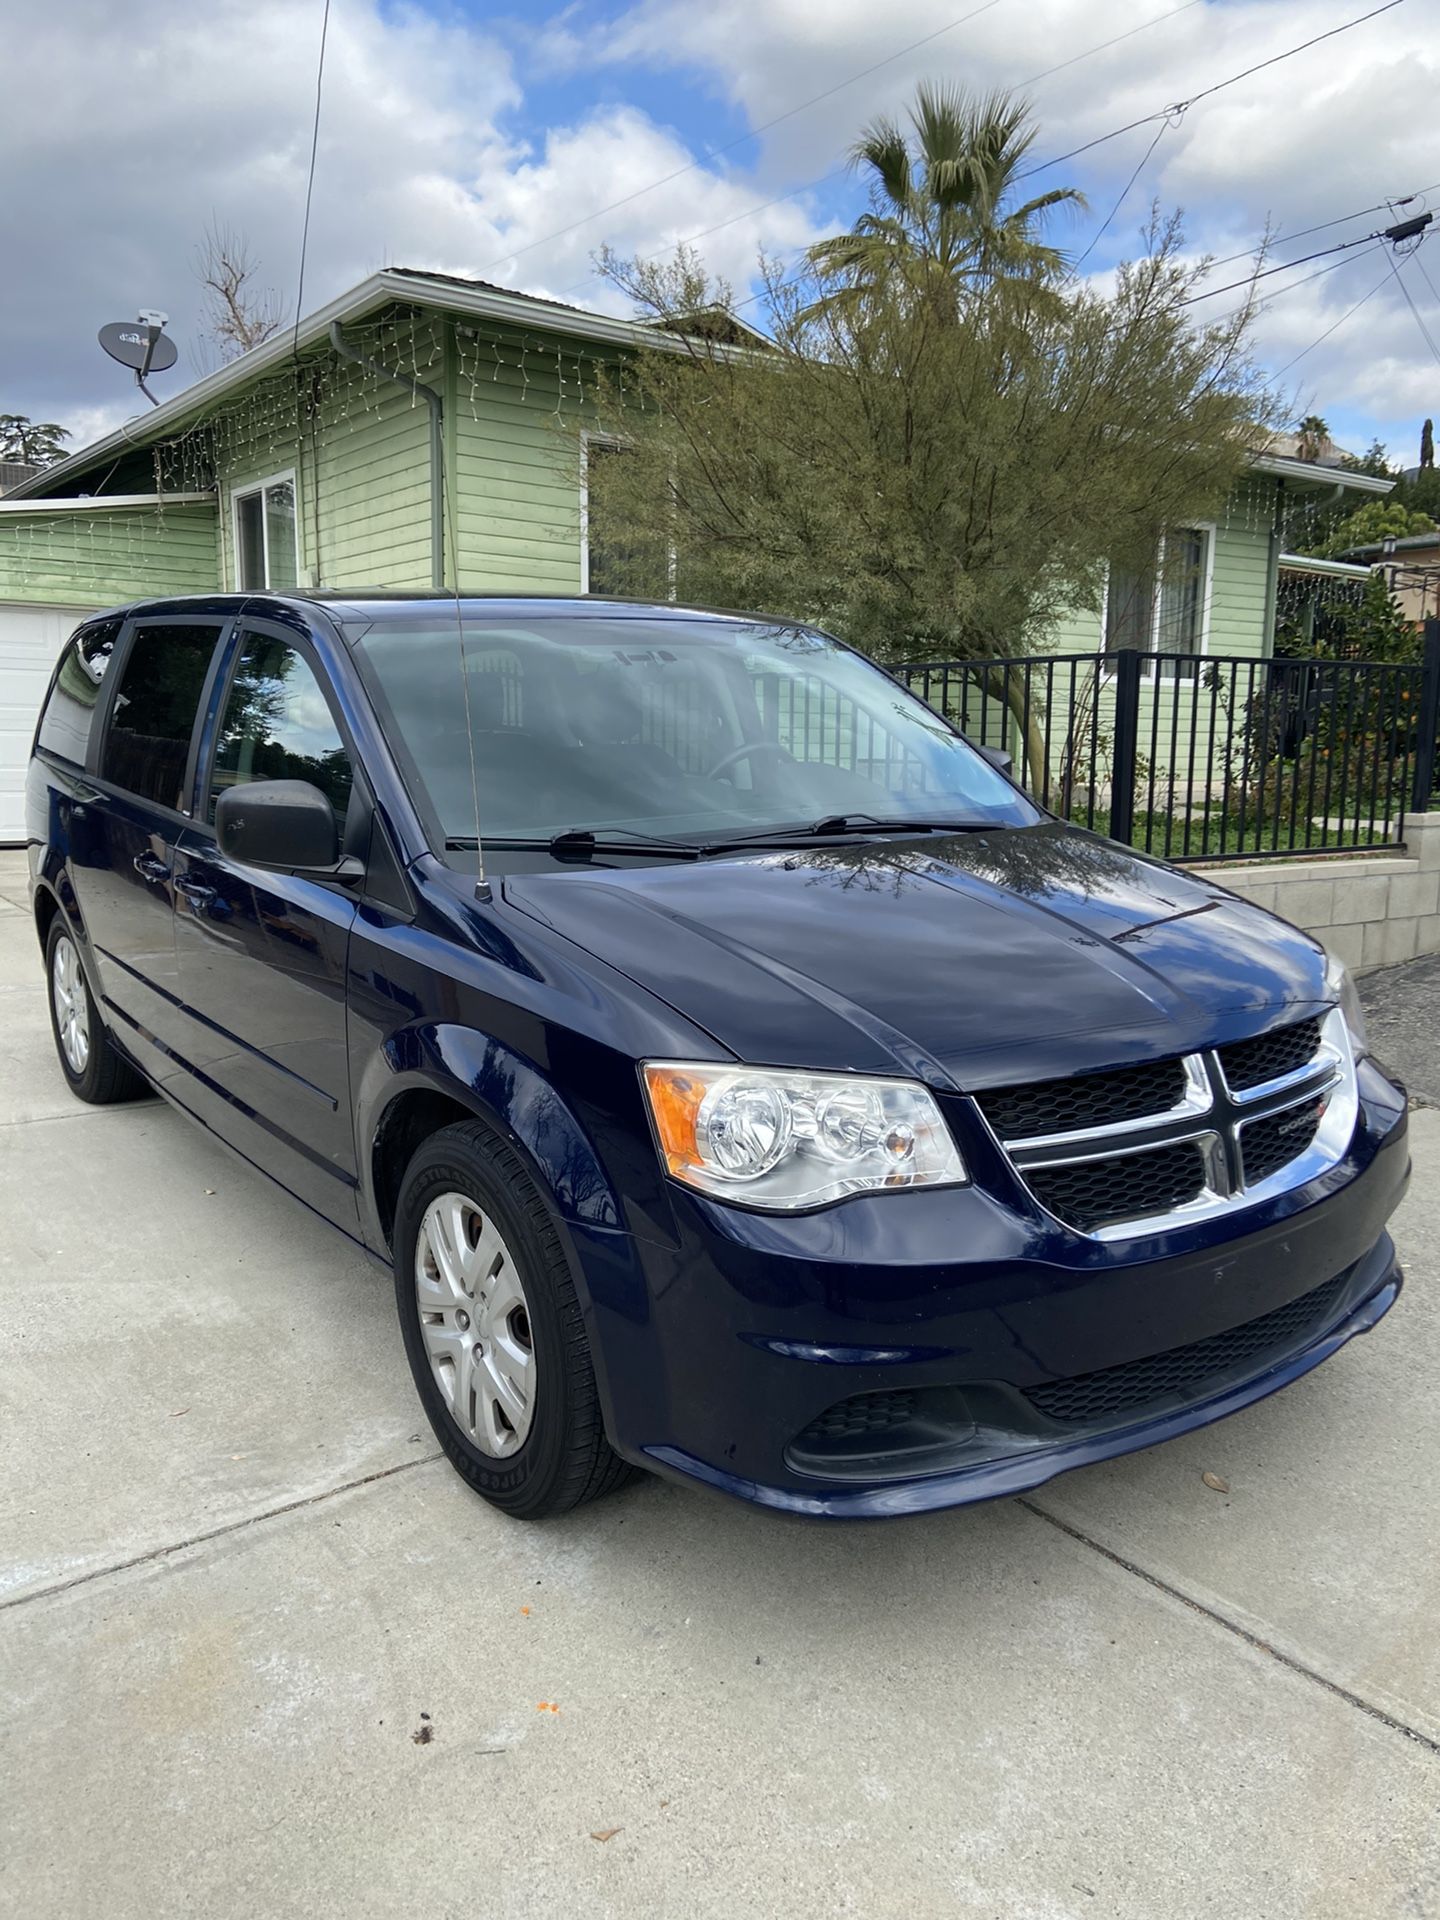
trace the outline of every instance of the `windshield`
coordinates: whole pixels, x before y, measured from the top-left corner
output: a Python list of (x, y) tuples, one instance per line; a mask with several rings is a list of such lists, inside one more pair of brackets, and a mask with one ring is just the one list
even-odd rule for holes
[(473, 844), (477, 827), (472, 762), (483, 838), (539, 841), (571, 831), (709, 842), (855, 815), (888, 822), (1030, 825), (1043, 816), (930, 709), (839, 643), (807, 629), (698, 616), (539, 616), (493, 623), (464, 614), (464, 680), (456, 619), (406, 610), (403, 619), (378, 615), (358, 643), (388, 734), (421, 806), (445, 841)]

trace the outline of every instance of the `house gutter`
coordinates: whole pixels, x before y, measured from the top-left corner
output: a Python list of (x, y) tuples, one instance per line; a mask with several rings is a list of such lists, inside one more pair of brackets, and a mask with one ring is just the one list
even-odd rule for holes
[(329, 325), (329, 343), (341, 358), (375, 375), (405, 387), (415, 397), (423, 400), (429, 409), (430, 531), (432, 586), (437, 591), (445, 590), (443, 400), (435, 391), (417, 380), (351, 347), (344, 337), (339, 319)]

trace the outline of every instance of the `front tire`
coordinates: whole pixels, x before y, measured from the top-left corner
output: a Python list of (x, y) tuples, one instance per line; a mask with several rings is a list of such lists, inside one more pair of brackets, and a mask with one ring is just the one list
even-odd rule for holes
[(517, 1519), (561, 1513), (622, 1485), (634, 1472), (610, 1447), (604, 1431), (589, 1345), (563, 1245), (548, 1211), (517, 1154), (487, 1126), (475, 1120), (444, 1127), (418, 1149), (406, 1173), (397, 1208), (393, 1250), (397, 1306), (411, 1372), (428, 1418), (448, 1458), (473, 1490)]
[(46, 943), (46, 963), (52, 1031), (58, 1060), (72, 1093), (89, 1104), (108, 1104), (137, 1098), (150, 1091), (142, 1077), (113, 1044), (103, 1024), (81, 960), (78, 945), (67, 924), (57, 915), (52, 923)]

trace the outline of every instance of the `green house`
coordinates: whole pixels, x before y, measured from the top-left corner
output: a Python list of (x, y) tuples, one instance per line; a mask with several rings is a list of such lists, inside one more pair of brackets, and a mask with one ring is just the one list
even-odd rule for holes
[[(61, 641), (85, 612), (143, 596), (251, 588), (389, 587), (572, 593), (604, 589), (604, 553), (587, 516), (587, 475), (609, 447), (587, 433), (585, 396), (594, 366), (664, 337), (651, 327), (437, 273), (393, 269), (378, 273), (299, 324), (0, 497), (0, 844), (22, 837), (21, 796), (35, 714)], [(1218, 522), (1168, 536), (1184, 543), (1185, 567), (1112, 582), (1104, 607), (1059, 621), (1050, 642), (1057, 651), (1095, 653), (1107, 648), (1264, 654), (1273, 628), (1277, 570), (1294, 513), (1342, 488), (1383, 493), (1390, 483), (1260, 453)]]

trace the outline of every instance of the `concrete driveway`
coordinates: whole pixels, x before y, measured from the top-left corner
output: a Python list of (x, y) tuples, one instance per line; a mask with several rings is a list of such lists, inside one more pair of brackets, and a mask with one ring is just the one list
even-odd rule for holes
[(438, 1460), (408, 1383), (386, 1278), (157, 1102), (96, 1112), (71, 1100), (55, 1067), (20, 860), (0, 858), (0, 1911), (38, 1916), (297, 1915), (983, 1916), (991, 1920), (1440, 1916), (1439, 1393), (1440, 1113), (1415, 1113), (1416, 1180), (1399, 1226), (1411, 1286), (1384, 1325), (1289, 1391), (1215, 1429), (1004, 1504), (882, 1527), (809, 1528), (650, 1481), (557, 1523), (525, 1527), (492, 1513)]

